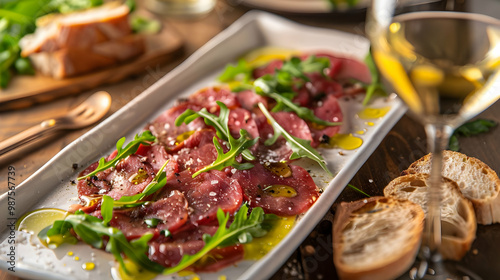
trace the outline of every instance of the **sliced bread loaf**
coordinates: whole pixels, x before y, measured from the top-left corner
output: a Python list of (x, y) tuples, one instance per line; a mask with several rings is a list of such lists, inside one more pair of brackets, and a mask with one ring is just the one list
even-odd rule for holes
[(128, 16), (130, 11), (127, 5), (123, 5), (118, 1), (113, 1), (95, 8), (64, 14), (50, 14), (40, 18), (37, 21), (37, 28), (35, 32), (27, 35), (22, 38), (19, 43), (21, 50), (21, 55), (26, 57), (34, 53), (43, 52), (51, 52), (66, 48), (78, 48), (83, 49), (108, 40), (115, 40), (132, 33), (128, 20)]
[[(476, 221), (473, 207), (469, 200), (463, 196), (455, 182), (443, 176), (442, 185), (441, 219), (442, 231), (442, 243), (440, 251), (444, 259), (459, 260), (466, 254), (475, 238), (476, 228)], [(427, 215), (427, 194), (429, 186), (429, 175), (422, 173), (401, 176), (390, 182), (384, 189), (384, 195), (388, 197), (394, 197), (400, 199), (407, 199), (422, 206)]]
[[(484, 163), (476, 158), (470, 157), (458, 152), (448, 151), (444, 151), (443, 158), (443, 168), (442, 175), (456, 182), (464, 196), (471, 201), (475, 210), (477, 223), (486, 225), (500, 222), (500, 180), (496, 172)], [(403, 174), (430, 173), (431, 154), (428, 154), (412, 164)]]
[(424, 212), (420, 206), (407, 200), (401, 200), (393, 198), (377, 197), (369, 198), (349, 203), (341, 203), (337, 209), (333, 226), (333, 236), (334, 262), (340, 279), (368, 279), (372, 280), (383, 279), (393, 279), (401, 275), (409, 269), (415, 258), (418, 251), (423, 229)]

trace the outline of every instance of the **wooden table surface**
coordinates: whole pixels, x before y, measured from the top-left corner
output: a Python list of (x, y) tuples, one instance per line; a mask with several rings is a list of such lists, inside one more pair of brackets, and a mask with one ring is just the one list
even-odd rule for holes
[[(98, 87), (112, 94), (113, 101), (109, 115), (116, 111), (181, 62), (189, 55), (247, 11), (245, 7), (223, 2), (218, 2), (215, 10), (203, 18), (188, 20), (163, 18), (164, 24), (168, 24), (185, 41), (185, 53), (166, 65), (157, 65), (146, 70), (143, 74), (132, 77), (119, 83)], [(425, 136), (423, 127), (405, 115), (394, 127), (350, 182), (370, 195), (381, 195), (384, 187), (390, 180), (396, 177), (414, 161), (424, 155), (426, 150)], [(341, 201), (349, 201), (362, 198), (360, 194), (347, 187), (322, 220), (271, 279), (337, 279), (332, 259), (333, 252), (331, 231), (333, 215), (337, 204)], [(63, 148), (90, 129), (90, 127), (80, 130), (58, 133), (40, 141), (33, 146), (0, 158), (0, 192), (5, 192), (8, 186), (7, 177), (9, 166), (14, 166), (16, 171), (16, 185), (21, 183)], [(78, 104), (94, 91), (88, 91), (80, 94), (24, 109), (15, 111), (0, 112), (0, 140), (5, 139), (49, 117), (66, 112)], [(500, 225), (478, 226), (477, 237), (470, 251), (462, 261), (466, 267), (470, 267), (484, 279), (499, 279), (500, 272)], [(500, 128), (496, 127), (488, 133), (476, 137), (460, 138), (461, 151), (470, 156), (477, 157), (498, 172), (500, 168), (500, 154), (499, 150)], [(284, 15), (291, 19), (306, 24), (337, 29), (363, 35), (363, 14), (354, 14), (349, 16), (316, 16)], [(500, 122), (500, 103), (498, 102), (478, 116)], [(16, 277), (1, 271), (0, 279), (16, 279)]]

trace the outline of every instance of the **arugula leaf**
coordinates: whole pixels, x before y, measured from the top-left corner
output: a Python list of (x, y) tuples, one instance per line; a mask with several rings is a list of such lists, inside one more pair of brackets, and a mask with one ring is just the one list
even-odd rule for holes
[(318, 72), (324, 75), (324, 70), (329, 67), (329, 60), (326, 58), (318, 58), (313, 55), (304, 60), (294, 57), (284, 63), (281, 69), (277, 69), (274, 75), (265, 75), (254, 81), (254, 86), (256, 93), (273, 99), (277, 102), (276, 106), (271, 110), (274, 112), (284, 110), (288, 110), (296, 113), (302, 119), (322, 125), (327, 126), (336, 126), (342, 124), (335, 122), (329, 122), (317, 117), (311, 109), (299, 106), (291, 101), (296, 94), (293, 90), (292, 86), (309, 81), (309, 79), (304, 73)]
[(243, 158), (249, 161), (255, 160), (255, 158), (248, 149), (258, 141), (258, 138), (252, 139), (246, 130), (242, 129), (240, 131), (240, 137), (236, 140), (230, 133), (228, 126), (229, 110), (225, 104), (219, 101), (216, 101), (220, 108), (219, 116), (209, 113), (205, 107), (198, 112), (188, 109), (175, 120), (175, 125), (179, 126), (183, 123), (188, 124), (198, 117), (203, 117), (206, 124), (215, 128), (217, 136), (222, 140), (228, 141), (231, 148), (228, 153), (224, 154), (221, 146), (215, 137), (213, 141), (218, 153), (217, 159), (210, 165), (193, 174), (194, 177), (203, 172), (213, 169), (221, 170), (225, 167), (232, 166), (238, 169), (249, 169), (254, 165), (246, 164), (239, 164), (234, 158), (240, 154), (242, 154)]
[[(103, 220), (87, 214), (80, 210), (73, 214), (69, 215), (63, 220), (56, 221), (48, 230), (40, 232), (39, 238), (43, 240), (47, 240), (50, 245), (50, 238), (57, 239), (57, 236), (66, 236), (71, 235), (71, 229), (84, 242), (91, 245), (96, 248), (101, 249), (104, 243), (103, 241), (106, 236), (108, 241), (105, 250), (113, 254), (120, 264), (121, 268), (127, 271), (123, 261), (122, 253), (135, 263), (148, 270), (157, 273), (161, 273), (164, 269), (164, 267), (149, 260), (146, 254), (148, 247), (147, 243), (154, 235), (150, 233), (146, 234), (139, 238), (129, 242), (121, 231), (115, 228), (106, 226)], [(63, 239), (62, 242), (68, 242)], [(52, 243), (52, 245), (60, 245)]]
[(104, 157), (99, 160), (98, 167), (92, 172), (86, 175), (77, 178), (77, 180), (81, 180), (93, 176), (99, 172), (115, 166), (120, 160), (125, 158), (130, 155), (135, 153), (141, 144), (144, 145), (150, 145), (150, 143), (155, 141), (156, 137), (152, 135), (150, 131), (147, 130), (139, 134), (136, 135), (133, 141), (130, 142), (127, 146), (123, 147), (123, 143), (124, 144), (127, 138), (123, 137), (116, 142), (117, 153), (116, 157), (110, 161), (106, 161)]
[(217, 214), (217, 218), (219, 223), (219, 227), (212, 237), (208, 234), (203, 235), (203, 239), (205, 243), (204, 247), (194, 255), (184, 255), (179, 263), (176, 266), (164, 269), (163, 274), (169, 274), (178, 272), (192, 265), (216, 247), (223, 247), (232, 245), (238, 243), (248, 243), (252, 241), (254, 237), (262, 237), (269, 231), (271, 222), (277, 219), (277, 216), (270, 214), (264, 214), (264, 211), (259, 206), (253, 209), (248, 217), (248, 206), (244, 203), (235, 215), (233, 223), (227, 229), (227, 225), (230, 215), (224, 213), (219, 207)]
[(103, 218), (103, 224), (107, 226), (112, 219), (113, 217), (113, 198), (107, 195), (103, 195), (102, 199), (101, 210), (101, 214)]
[(236, 157), (244, 151), (258, 142), (258, 138), (252, 139), (245, 130), (241, 129), (240, 132), (240, 138), (236, 139), (230, 135), (229, 142), (231, 149), (225, 154), (221, 145), (218, 141), (216, 137), (213, 138), (213, 142), (215, 147), (218, 154), (216, 160), (212, 163), (204, 167), (196, 172), (192, 175), (193, 178), (202, 173), (211, 170), (221, 170), (226, 167), (231, 166), (239, 170), (243, 170), (252, 168), (254, 164), (248, 163), (240, 163), (236, 161)]
[(289, 159), (296, 159), (304, 157), (311, 159), (317, 162), (329, 175), (334, 176), (326, 166), (326, 163), (322, 156), (310, 145), (310, 141), (305, 140), (294, 136), (289, 134), (284, 128), (279, 125), (262, 103), (257, 104), (261, 110), (266, 117), (273, 128), (274, 132), (273, 137), (266, 140), (265, 143), (267, 145), (271, 145), (275, 143), (279, 136), (283, 136), (286, 140), (293, 152)]
[(366, 197), (370, 197), (370, 195), (369, 195), (360, 189), (351, 184), (348, 184), (347, 186), (356, 191), (366, 196)]
[(239, 81), (243, 83), (248, 83), (251, 81), (252, 77), (252, 70), (253, 70), (244, 59), (240, 59), (236, 65), (228, 64), (225, 68), (221, 75), (217, 78), (221, 82), (228, 82)]
[(371, 49), (365, 58), (365, 63), (367, 66), (370, 72), (371, 76), (372, 79), (371, 84), (365, 86), (366, 92), (365, 98), (364, 99), (362, 103), (363, 105), (367, 105), (372, 98), (375, 94), (376, 93), (380, 93), (384, 95), (388, 95), (387, 94), (383, 85), (381, 81), (381, 78), (374, 61), (372, 56)]
[[(300, 118), (316, 123), (320, 125), (329, 126), (337, 126), (343, 124), (340, 122), (332, 122), (326, 121), (317, 117), (311, 109), (304, 107), (299, 106), (291, 101), (291, 100), (282, 95), (275, 93), (271, 93), (267, 96), (269, 96), (276, 100), (280, 100), (281, 104), (285, 105), (286, 107), (290, 109), (297, 114)], [(272, 111), (277, 111), (273, 109)]]
[(456, 129), (450, 139), (449, 143), (448, 148), (453, 151), (459, 151), (460, 147), (458, 139), (459, 136), (463, 136), (468, 137), (488, 132), (489, 130), (497, 125), (496, 121), (490, 120), (482, 119), (478, 119), (473, 121), (468, 122), (462, 125)]

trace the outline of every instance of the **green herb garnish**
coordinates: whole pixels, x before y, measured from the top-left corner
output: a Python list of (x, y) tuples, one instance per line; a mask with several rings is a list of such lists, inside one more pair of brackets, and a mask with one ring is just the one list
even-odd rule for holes
[(275, 143), (279, 136), (283, 136), (286, 140), (293, 152), (290, 158), (292, 160), (304, 157), (311, 159), (317, 162), (329, 175), (334, 176), (326, 166), (326, 163), (322, 156), (310, 145), (310, 141), (299, 138), (289, 134), (284, 128), (279, 125), (262, 103), (257, 104), (261, 110), (264, 114), (273, 128), (274, 132), (273, 137), (266, 140), (265, 143), (267, 145), (271, 145)]
[(217, 159), (211, 164), (199, 170), (192, 175), (195, 177), (203, 172), (214, 169), (221, 170), (226, 167), (231, 166), (237, 169), (242, 170), (252, 168), (254, 164), (248, 163), (240, 163), (236, 161), (236, 157), (241, 154), (246, 160), (255, 160), (255, 158), (248, 149), (250, 147), (257, 143), (258, 138), (252, 139), (246, 130), (242, 129), (240, 131), (240, 136), (237, 140), (232, 136), (229, 130), (228, 125), (229, 110), (225, 104), (219, 101), (216, 102), (220, 107), (220, 111), (219, 116), (210, 113), (204, 108), (198, 112), (188, 109), (175, 120), (175, 125), (179, 126), (183, 123), (189, 124), (190, 122), (199, 117), (203, 117), (206, 124), (215, 128), (217, 136), (221, 139), (229, 142), (230, 150), (225, 154), (221, 145), (218, 141), (216, 136), (212, 139), (218, 154)]
[(302, 119), (322, 125), (327, 126), (336, 126), (342, 124), (337, 122), (329, 122), (317, 117), (311, 109), (299, 106), (291, 101), (296, 94), (293, 90), (292, 86), (307, 82), (309, 79), (304, 73), (318, 72), (324, 74), (325, 69), (329, 68), (329, 60), (326, 58), (318, 58), (311, 56), (305, 60), (294, 57), (284, 63), (281, 69), (276, 69), (274, 75), (265, 75), (254, 81), (255, 92), (261, 95), (272, 98), (277, 102), (276, 106), (272, 109), (273, 112), (285, 110), (294, 112)]
[(219, 223), (219, 227), (212, 237), (208, 234), (202, 235), (205, 243), (204, 247), (194, 255), (184, 255), (179, 263), (176, 266), (164, 269), (163, 274), (169, 274), (178, 272), (192, 265), (212, 250), (218, 247), (224, 247), (236, 244), (238, 243), (243, 244), (251, 242), (254, 237), (261, 237), (267, 234), (271, 226), (271, 222), (277, 219), (277, 216), (270, 214), (265, 214), (262, 208), (258, 207), (254, 208), (248, 216), (248, 208), (246, 204), (243, 204), (239, 210), (234, 216), (234, 220), (231, 225), (227, 228), (227, 225), (230, 215), (224, 213), (219, 207), (217, 214), (217, 218)]
[(498, 124), (495, 121), (491, 120), (482, 119), (478, 119), (473, 121), (468, 122), (462, 125), (456, 129), (450, 139), (449, 143), (448, 148), (453, 151), (459, 151), (460, 147), (458, 139), (459, 136), (463, 136), (467, 137), (476, 135), (487, 132)]
[(369, 195), (360, 189), (351, 184), (348, 184), (347, 186), (356, 191), (368, 197), (370, 197), (370, 195)]
[(375, 94), (377, 93), (385, 95), (387, 95), (387, 94), (383, 85), (381, 81), (381, 78), (374, 61), (372, 56), (371, 49), (365, 58), (365, 63), (367, 66), (370, 72), (371, 76), (372, 79), (370, 84), (365, 86), (366, 92), (365, 98), (364, 99), (362, 103), (363, 105), (367, 105)]
[(84, 213), (80, 210), (73, 214), (69, 215), (63, 220), (55, 221), (53, 225), (47, 230), (41, 231), (38, 237), (42, 240), (47, 241), (48, 244), (56, 247), (61, 244), (51, 243), (51, 240), (62, 238), (63, 242), (75, 243), (77, 241), (75, 237), (72, 239), (67, 236), (72, 236), (71, 229), (84, 242), (91, 245), (96, 248), (102, 249), (104, 245), (104, 239), (108, 239), (105, 249), (108, 252), (112, 253), (124, 271), (128, 273), (123, 260), (122, 253), (135, 263), (148, 270), (157, 273), (161, 273), (165, 267), (151, 261), (146, 255), (148, 248), (148, 241), (154, 236), (151, 233), (145, 234), (141, 237), (129, 242), (123, 233), (119, 230), (115, 228), (107, 226), (104, 221), (96, 217)]
[(133, 32), (136, 33), (150, 34), (154, 34), (158, 33), (161, 29), (161, 24), (158, 20), (154, 19), (147, 18), (137, 15), (133, 15), (130, 20), (130, 24)]
[(127, 146), (123, 147), (123, 143), (124, 144), (127, 138), (123, 137), (116, 143), (117, 153), (116, 157), (109, 161), (107, 161), (104, 157), (99, 160), (98, 167), (92, 172), (86, 175), (77, 178), (77, 180), (81, 180), (93, 176), (99, 172), (103, 171), (107, 169), (115, 166), (120, 160), (125, 158), (130, 155), (135, 153), (141, 144), (144, 145), (149, 145), (156, 140), (156, 137), (152, 135), (150, 131), (146, 130), (140, 134), (137, 134), (134, 139)]
[(244, 59), (240, 59), (236, 65), (228, 64), (222, 73), (218, 78), (219, 81), (225, 83), (230, 82), (237, 81), (244, 84), (250, 84), (252, 78), (252, 74), (253, 70)]

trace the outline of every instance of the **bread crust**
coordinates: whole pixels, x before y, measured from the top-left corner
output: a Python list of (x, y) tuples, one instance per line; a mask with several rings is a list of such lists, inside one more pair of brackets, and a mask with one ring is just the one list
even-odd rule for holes
[[(455, 260), (460, 260), (467, 252), (470, 248), (475, 238), (477, 226), (473, 207), (470, 201), (464, 197), (456, 183), (450, 179), (443, 177), (442, 181), (444, 187), (442, 188), (443, 200), (441, 210), (442, 218), (441, 222), (442, 226), (442, 242), (440, 252), (444, 259)], [(410, 174), (402, 176), (396, 178), (387, 185), (384, 190), (385, 197), (395, 197), (401, 199), (408, 199), (421, 205), (425, 213), (427, 213), (426, 208), (427, 198), (429, 174), (422, 173)]]
[[(487, 225), (500, 222), (500, 180), (496, 172), (483, 162), (476, 158), (457, 152), (447, 150), (443, 152), (443, 176), (451, 179), (457, 182), (464, 196), (471, 201), (475, 211), (477, 223)], [(431, 160), (431, 154), (428, 154), (411, 164), (409, 168), (401, 173), (402, 175), (420, 173), (429, 173)], [(463, 178), (469, 178), (467, 181)]]
[[(401, 275), (408, 270), (414, 261), (419, 248), (423, 227), (424, 213), (420, 206), (410, 201), (391, 198), (378, 197), (369, 198), (349, 203), (343, 202), (338, 206), (333, 226), (333, 238), (334, 262), (340, 279), (368, 279), (372, 280), (385, 279), (393, 279)], [(391, 223), (387, 223), (387, 226), (404, 224), (411, 227), (410, 231), (403, 230), (403, 233), (407, 235), (409, 241), (402, 244), (383, 244), (391, 250), (390, 255), (381, 256), (377, 256), (378, 252), (372, 252), (370, 256), (364, 256), (376, 259), (368, 265), (362, 265), (358, 266), (354, 263), (347, 263), (342, 259), (346, 249), (345, 238), (344, 234), (351, 223), (360, 212), (364, 212), (365, 217), (360, 218), (365, 219), (373, 218), (373, 213), (380, 211), (396, 211), (403, 209), (411, 212), (412, 219), (410, 224), (406, 221), (400, 219)], [(367, 210), (371, 207), (377, 211), (371, 212)], [(397, 229), (390, 229), (387, 231), (392, 232)], [(370, 234), (365, 232), (366, 236), (370, 236)]]
[[(110, 40), (114, 40), (124, 36), (132, 32), (128, 20), (129, 8), (125, 5), (118, 5), (114, 2), (93, 9), (93, 11), (84, 11), (63, 15), (54, 16), (44, 21), (49, 24), (43, 24), (36, 29), (35, 33), (23, 37), (20, 42), (22, 56), (26, 57), (34, 53), (47, 52), (53, 52), (67, 48), (78, 48), (82, 49), (89, 48), (96, 44)], [(103, 12), (97, 13), (94, 11), (101, 11)], [(92, 16), (98, 14), (98, 16)]]

